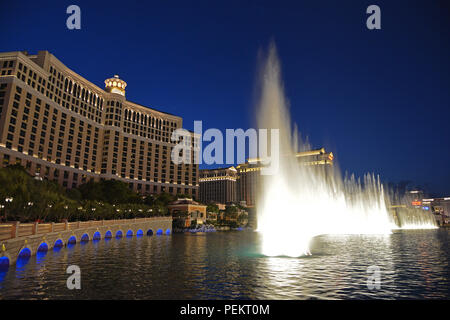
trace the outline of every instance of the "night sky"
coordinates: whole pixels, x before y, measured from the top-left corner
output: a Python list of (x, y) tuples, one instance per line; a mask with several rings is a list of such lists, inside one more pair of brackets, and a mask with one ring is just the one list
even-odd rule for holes
[[(286, 93), (290, 101), (293, 120), (298, 124), (303, 136), (307, 136), (314, 147), (324, 147), (334, 153), (342, 170), (362, 174), (372, 172), (380, 174), (384, 182), (410, 181), (411, 186), (419, 186), (436, 195), (450, 196), (450, 40), (450, 18), (449, 1), (349, 1), (169, 1), (111, 1), (3, 1), (0, 13), (0, 51), (26, 50), (33, 54), (40, 50), (48, 50), (74, 71), (103, 88), (105, 79), (117, 74), (128, 83), (126, 99), (151, 107), (182, 116), (185, 128), (193, 129), (193, 120), (203, 120), (203, 128), (247, 128), (254, 125), (254, 90), (258, 64), (258, 50), (266, 48), (272, 38), (276, 43), (282, 64)], [(66, 25), (66, 8), (73, 3), (79, 5), (82, 13), (81, 30), (67, 30)], [(376, 3), (381, 9), (381, 30), (366, 29), (366, 7)]]

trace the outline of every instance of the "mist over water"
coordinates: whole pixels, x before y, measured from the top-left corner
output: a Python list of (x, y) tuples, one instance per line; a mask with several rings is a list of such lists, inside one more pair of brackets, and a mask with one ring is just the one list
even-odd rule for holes
[[(378, 176), (366, 174), (361, 181), (353, 176), (343, 179), (338, 169), (324, 165), (312, 166), (300, 165), (295, 155), (299, 151), (310, 150), (310, 146), (300, 140), (296, 127), (291, 125), (288, 102), (284, 94), (280, 65), (275, 46), (272, 42), (261, 72), (260, 81), (260, 98), (258, 104), (258, 128), (279, 129), (280, 142), (279, 148), (280, 160), (280, 168), (277, 174), (263, 176), (257, 200), (258, 230), (262, 236), (262, 254), (270, 256), (300, 256), (309, 254), (310, 242), (313, 237), (323, 234), (390, 234), (392, 229), (399, 228), (388, 209), (389, 201)], [(416, 224), (411, 219), (412, 225)]]

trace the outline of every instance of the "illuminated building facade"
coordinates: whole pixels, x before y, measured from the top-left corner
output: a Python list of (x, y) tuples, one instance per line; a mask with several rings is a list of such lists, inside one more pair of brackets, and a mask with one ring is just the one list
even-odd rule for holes
[(207, 206), (199, 203), (188, 198), (183, 199), (179, 199), (171, 203), (168, 207), (169, 212), (174, 218), (174, 225), (181, 228), (190, 227), (193, 221), (195, 221), (196, 225), (203, 224), (206, 222), (207, 215), (206, 210)]
[[(261, 179), (263, 178), (260, 173), (262, 166), (261, 161), (257, 158), (255, 159), (249, 159), (245, 164), (241, 164), (236, 167), (238, 172), (237, 189), (237, 197), (241, 203), (249, 207), (254, 207), (256, 203), (256, 197), (258, 193)], [(300, 165), (315, 166), (322, 168), (323, 165), (327, 171), (327, 167), (332, 167), (334, 157), (331, 152), (326, 152), (324, 148), (321, 149), (299, 152), (296, 155), (298, 161)]]
[(440, 198), (422, 199), (421, 204), (423, 209), (432, 212), (435, 216), (437, 222), (440, 226), (444, 224), (448, 225), (450, 222), (450, 197), (442, 197)]
[(226, 168), (223, 168), (200, 170), (199, 185), (200, 183), (200, 192), (199, 199), (204, 203), (216, 202), (221, 204), (234, 203), (237, 201), (237, 170), (233, 167)]
[[(198, 164), (184, 164), (176, 165), (171, 162), (171, 151), (174, 145), (170, 138), (173, 131), (182, 127), (182, 118), (126, 100), (125, 95), (126, 83), (117, 76), (105, 80), (105, 90), (85, 79), (67, 67), (47, 51), (39, 51), (37, 55), (31, 55), (25, 52), (12, 52), (0, 53), (0, 158), (2, 165), (21, 164), (33, 175), (58, 182), (62, 187), (73, 188), (90, 180), (114, 179), (126, 182), (134, 190), (143, 194), (166, 192), (173, 194), (180, 193), (198, 197)], [(192, 146), (198, 137), (192, 133)]]
[[(200, 170), (200, 200), (204, 203), (216, 202), (225, 204), (228, 203), (240, 203), (248, 207), (254, 207), (256, 203), (256, 197), (258, 193), (261, 180), (263, 177), (260, 173), (262, 166), (260, 159), (250, 159), (245, 163), (234, 167), (211, 169), (204, 169)], [(317, 166), (317, 168), (324, 169), (332, 168), (334, 156), (331, 152), (326, 152), (324, 148), (296, 153), (297, 160), (300, 165)]]

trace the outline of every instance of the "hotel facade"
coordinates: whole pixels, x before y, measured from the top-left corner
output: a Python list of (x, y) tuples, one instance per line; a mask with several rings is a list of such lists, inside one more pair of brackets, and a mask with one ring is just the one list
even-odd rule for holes
[(216, 202), (223, 204), (235, 203), (238, 201), (237, 194), (237, 182), (238, 176), (236, 168), (232, 166), (227, 168), (208, 169), (200, 170), (200, 192), (199, 199), (204, 203)]
[[(256, 205), (257, 197), (263, 176), (261, 174), (261, 169), (263, 166), (259, 158), (248, 159), (246, 163), (240, 164), (235, 167), (200, 170), (200, 201), (207, 203), (213, 202), (226, 204), (232, 202), (239, 203), (248, 207), (253, 207)], [(324, 148), (321, 149), (299, 152), (296, 155), (299, 165), (311, 166), (323, 171), (326, 173), (333, 168), (333, 163), (334, 157), (332, 152), (326, 152)]]
[[(125, 95), (126, 82), (115, 76), (106, 80), (104, 90), (85, 79), (67, 67), (48, 51), (39, 51), (37, 55), (31, 55), (26, 52), (12, 52), (0, 53), (0, 158), (2, 166), (17, 164), (24, 166), (30, 174), (37, 177), (55, 181), (66, 188), (74, 188), (90, 180), (115, 179), (128, 183), (131, 189), (142, 194), (167, 192), (173, 194), (184, 194), (198, 198), (199, 186), (199, 172), (197, 164), (174, 164), (171, 160), (171, 152), (176, 143), (171, 141), (171, 133), (182, 126), (182, 118), (126, 100)], [(192, 132), (190, 141), (194, 153), (195, 139), (200, 139)]]

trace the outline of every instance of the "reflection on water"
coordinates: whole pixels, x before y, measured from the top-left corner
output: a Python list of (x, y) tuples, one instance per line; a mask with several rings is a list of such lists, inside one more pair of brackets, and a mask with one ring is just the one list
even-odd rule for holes
[[(448, 243), (450, 232), (445, 230), (420, 230), (414, 231), (397, 231), (389, 235), (320, 236), (313, 239), (311, 246), (312, 256), (297, 257), (268, 257), (261, 255), (261, 238), (257, 232), (239, 232), (139, 237), (95, 241), (54, 250), (20, 261), (6, 272), (0, 273), (0, 299), (7, 299), (175, 299), (348, 299), (449, 298), (449, 262), (450, 255)], [(73, 264), (81, 267), (81, 290), (67, 290), (67, 267)], [(368, 266), (378, 265), (381, 270), (381, 287), (378, 291), (367, 289)]]

